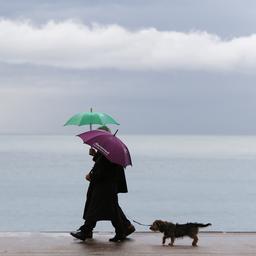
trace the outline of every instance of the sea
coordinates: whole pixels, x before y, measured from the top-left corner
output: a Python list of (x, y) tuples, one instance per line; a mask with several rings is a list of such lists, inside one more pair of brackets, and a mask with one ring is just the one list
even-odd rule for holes
[[(119, 195), (119, 201), (122, 208), (128, 218), (146, 225), (151, 224), (156, 218), (177, 223), (195, 222), (212, 223), (212, 226), (204, 229), (208, 231), (256, 231), (256, 136), (215, 136), (165, 135), (119, 135), (120, 139), (128, 146), (132, 159), (133, 164), (125, 169), (129, 193)], [(93, 166), (92, 158), (88, 155), (89, 147), (77, 137), (72, 135), (0, 135), (0, 231), (59, 231), (63, 232), (75, 230), (83, 223), (82, 217), (88, 183), (84, 178)], [(109, 221), (100, 221), (96, 227), (96, 231), (114, 231)], [(133, 223), (138, 231), (148, 231), (148, 227)]]

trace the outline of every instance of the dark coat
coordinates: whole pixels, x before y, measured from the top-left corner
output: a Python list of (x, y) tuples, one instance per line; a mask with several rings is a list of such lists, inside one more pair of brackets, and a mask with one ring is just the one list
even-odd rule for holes
[(91, 220), (95, 221), (102, 220), (112, 220), (116, 219), (119, 213), (118, 197), (118, 193), (123, 193), (127, 192), (127, 186), (124, 172), (123, 167), (120, 166), (111, 162), (102, 155), (97, 154), (94, 158), (95, 163), (90, 173), (91, 181), (87, 193), (87, 197), (84, 210), (83, 218), (86, 220)]

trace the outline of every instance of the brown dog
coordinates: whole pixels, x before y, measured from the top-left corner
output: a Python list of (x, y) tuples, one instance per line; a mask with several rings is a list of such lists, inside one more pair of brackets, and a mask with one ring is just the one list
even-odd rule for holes
[(174, 244), (175, 238), (181, 237), (188, 236), (193, 239), (192, 246), (197, 246), (198, 238), (197, 233), (198, 235), (199, 229), (199, 228), (204, 227), (210, 226), (211, 224), (210, 223), (206, 224), (196, 223), (178, 224), (174, 224), (170, 222), (159, 220), (155, 220), (151, 226), (150, 225), (150, 230), (155, 231), (159, 231), (162, 233), (164, 233), (162, 241), (163, 246), (165, 244), (166, 238), (170, 238), (171, 240), (172, 241), (168, 244), (171, 246), (175, 245)]

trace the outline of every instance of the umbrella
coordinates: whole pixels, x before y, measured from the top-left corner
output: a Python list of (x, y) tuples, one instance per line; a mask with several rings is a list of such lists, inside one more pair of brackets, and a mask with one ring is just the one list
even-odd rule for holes
[(97, 150), (103, 154), (106, 158), (112, 162), (120, 165), (124, 167), (129, 166), (127, 165), (132, 165), (132, 163), (129, 151), (127, 147), (119, 138), (115, 136), (116, 132), (114, 135), (109, 132), (100, 130), (91, 130), (93, 131), (88, 131), (78, 135), (83, 141), (85, 143), (89, 145)]
[(76, 125), (80, 126), (85, 125), (90, 125), (90, 130), (92, 130), (92, 124), (101, 124), (99, 125), (114, 124), (118, 125), (120, 124), (109, 115), (105, 113), (101, 112), (92, 112), (92, 108), (90, 112), (82, 112), (75, 115), (70, 118), (64, 125), (64, 126), (69, 125)]

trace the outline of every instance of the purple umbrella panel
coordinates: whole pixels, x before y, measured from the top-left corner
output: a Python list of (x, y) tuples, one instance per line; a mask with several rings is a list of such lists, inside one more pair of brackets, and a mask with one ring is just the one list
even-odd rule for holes
[(88, 131), (78, 135), (83, 141), (85, 143), (89, 145), (97, 150), (103, 154), (106, 158), (112, 162), (120, 165), (124, 167), (125, 167), (132, 164), (130, 153), (126, 145), (117, 137), (109, 132), (104, 131), (100, 130), (94, 130), (92, 131)]

